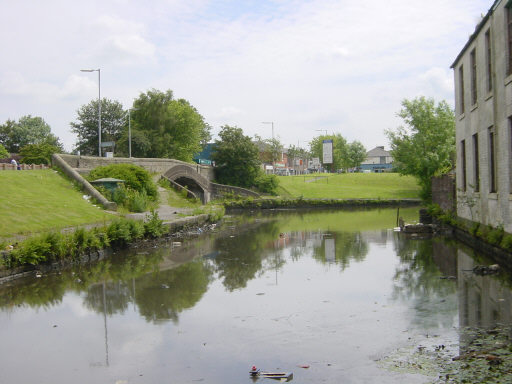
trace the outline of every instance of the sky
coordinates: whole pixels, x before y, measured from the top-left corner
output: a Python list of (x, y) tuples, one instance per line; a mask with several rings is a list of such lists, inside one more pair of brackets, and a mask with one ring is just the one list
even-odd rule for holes
[(214, 138), (224, 124), (239, 126), (249, 136), (272, 137), (272, 126), (262, 122), (273, 122), (274, 134), (285, 146), (296, 145), (307, 148), (313, 138), (322, 134), (340, 134), (350, 142), (358, 140), (369, 150), (379, 145), (390, 146), (384, 131), (400, 127), (401, 121), (397, 116), (403, 99), (424, 96), (454, 104), (453, 72), (450, 67), (482, 16), (486, 14), (494, 0), (145, 0), (90, 0), (86, 2), (69, 0), (0, 0), (0, 123), (27, 115), (42, 117), (68, 150), (72, 150), (76, 139), (70, 128), (70, 122), (76, 121), (78, 108), (98, 97), (98, 72), (86, 73), (80, 69), (101, 69), (101, 96), (121, 103), (127, 109), (140, 94), (153, 88), (163, 91), (171, 89), (175, 97), (187, 99), (212, 127)]

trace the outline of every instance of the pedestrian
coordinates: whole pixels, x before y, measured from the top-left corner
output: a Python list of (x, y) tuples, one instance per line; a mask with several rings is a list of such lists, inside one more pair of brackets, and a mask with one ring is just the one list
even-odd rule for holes
[(11, 161), (11, 165), (13, 165), (13, 169), (18, 169), (18, 165), (16, 160), (13, 158)]

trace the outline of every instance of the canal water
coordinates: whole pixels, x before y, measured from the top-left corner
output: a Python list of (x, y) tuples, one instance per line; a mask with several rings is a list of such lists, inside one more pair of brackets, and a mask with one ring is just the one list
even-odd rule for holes
[[(512, 320), (510, 278), (505, 272), (495, 276), (479, 276), (472, 272), (474, 266), (490, 262), (457, 243), (441, 238), (421, 238), (395, 232), (397, 208), (368, 210), (280, 211), (229, 216), (212, 231), (183, 239), (173, 239), (157, 244), (143, 244), (90, 266), (79, 266), (57, 273), (23, 279), (0, 285), (0, 383), (88, 383), (220, 383), (224, 384), (253, 383), (248, 373), (253, 365), (264, 371), (293, 373), (292, 383), (404, 383), (447, 382), (458, 368), (452, 365), (452, 357), (460, 358), (474, 340), (508, 326)], [(416, 207), (399, 211), (406, 221), (411, 222), (419, 217)], [(262, 384), (276, 382), (259, 377), (256, 381)]]

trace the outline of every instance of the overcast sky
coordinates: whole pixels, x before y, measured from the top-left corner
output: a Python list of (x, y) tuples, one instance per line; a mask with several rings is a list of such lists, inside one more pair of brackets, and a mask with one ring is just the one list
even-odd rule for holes
[(493, 0), (153, 0), (139, 1), (121, 0), (57, 1), (0, 0), (0, 123), (29, 114), (44, 118), (69, 151), (76, 140), (68, 124), (76, 119), (78, 108), (98, 96), (98, 73), (81, 73), (80, 69), (101, 68), (101, 96), (121, 102), (127, 109), (140, 93), (152, 88), (173, 90), (175, 97), (187, 99), (204, 117), (216, 134), (224, 124), (237, 125), (249, 136), (272, 137), (271, 126), (262, 122), (273, 121), (276, 136), (285, 144), (307, 146), (312, 137), (325, 133), (340, 133), (349, 141), (360, 140), (368, 150), (378, 145), (390, 146), (383, 131), (399, 126), (400, 120), (396, 117), (402, 99), (423, 95), (446, 100), (453, 106), (453, 75), (450, 66), (466, 42), (482, 14), (486, 14)]

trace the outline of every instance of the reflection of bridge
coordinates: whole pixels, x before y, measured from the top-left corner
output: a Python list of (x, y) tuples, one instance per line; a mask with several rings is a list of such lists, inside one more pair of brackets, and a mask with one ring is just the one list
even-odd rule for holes
[(218, 184), (211, 181), (214, 179), (213, 167), (188, 163), (172, 159), (134, 158), (106, 158), (60, 154), (61, 155), (54, 155), (52, 159), (53, 164), (60, 167), (71, 177), (84, 186), (84, 188), (89, 189), (85, 180), (80, 181), (80, 174), (87, 173), (95, 167), (113, 164), (126, 163), (140, 166), (152, 173), (158, 178), (162, 177), (170, 181), (173, 186), (180, 188), (186, 188), (195, 196), (201, 199), (203, 203), (209, 202), (212, 198), (219, 197), (226, 193), (233, 193), (245, 196), (260, 196), (256, 193), (246, 189)]

